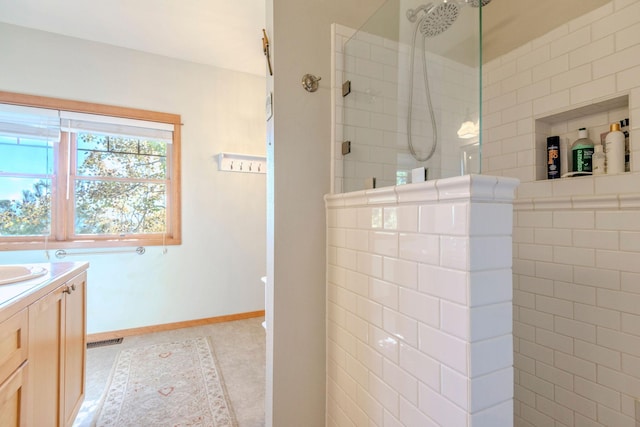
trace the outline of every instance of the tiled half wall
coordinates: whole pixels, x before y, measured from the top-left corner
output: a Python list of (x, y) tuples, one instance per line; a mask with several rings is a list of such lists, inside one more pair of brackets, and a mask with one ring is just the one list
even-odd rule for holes
[(513, 424), (512, 258), (513, 194), (518, 181), (511, 178), (469, 175), (415, 184), (326, 196), (327, 222), (327, 426), (507, 426)]

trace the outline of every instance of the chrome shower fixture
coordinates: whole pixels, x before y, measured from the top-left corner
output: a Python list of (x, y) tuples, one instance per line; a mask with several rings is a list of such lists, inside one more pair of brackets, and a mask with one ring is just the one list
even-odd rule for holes
[(477, 7), (476, 8), (481, 6), (483, 7), (487, 5), (492, 0), (465, 0), (465, 3), (468, 4), (473, 7)]
[[(413, 23), (417, 22), (413, 33), (410, 64), (409, 93), (407, 121), (408, 148), (413, 158), (420, 162), (429, 161), (435, 153), (438, 143), (438, 130), (435, 115), (433, 109), (429, 85), (428, 70), (425, 50), (426, 39), (440, 34), (447, 30), (456, 20), (460, 13), (460, 8), (467, 5), (478, 8), (487, 4), (492, 0), (445, 0), (436, 5), (432, 3), (424, 4), (412, 9), (407, 9), (406, 18)], [(432, 127), (432, 136), (433, 142), (429, 151), (426, 155), (419, 155), (413, 144), (412, 128), (413, 114), (413, 97), (414, 81), (413, 76), (417, 37), (419, 32), (422, 36), (422, 74), (428, 110)], [(418, 20), (418, 15), (421, 11), (425, 14)]]
[(429, 10), (426, 16), (421, 19), (419, 25), (420, 31), (424, 37), (433, 37), (438, 35), (447, 30), (456, 20), (459, 14), (459, 6), (453, 2), (446, 2), (438, 5)]
[(432, 2), (428, 4), (419, 6), (415, 9), (408, 9), (406, 13), (407, 19), (412, 23), (416, 22), (418, 13), (421, 11), (423, 11), (428, 14), (434, 7)]
[(408, 147), (411, 154), (414, 159), (420, 162), (427, 161), (434, 155), (438, 144), (438, 131), (430, 93), (427, 64), (425, 50), (426, 38), (436, 36), (447, 30), (457, 19), (460, 11), (460, 7), (457, 1), (445, 1), (434, 6), (433, 3), (418, 6), (416, 9), (409, 9), (406, 14), (409, 22), (416, 22), (418, 13), (423, 10), (424, 14), (417, 23), (413, 34), (412, 43), (410, 71), (413, 76), (414, 68), (414, 59), (416, 48), (416, 42), (418, 31), (422, 36), (422, 56), (423, 80), (429, 115), (431, 120), (433, 137), (433, 142), (428, 153), (423, 156), (419, 155), (413, 144), (412, 130), (413, 102), (413, 78), (409, 79), (410, 83), (409, 92), (409, 103), (407, 125)]
[[(434, 6), (433, 3), (429, 3), (418, 6), (414, 9), (408, 9), (406, 13), (407, 19), (412, 23), (417, 21), (418, 12), (423, 11), (427, 15), (431, 13), (435, 9), (441, 10), (450, 11), (454, 9), (453, 7), (447, 7), (443, 9), (438, 6)], [(490, 0), (455, 0), (451, 1), (445, 0), (443, 2), (444, 5), (453, 5), (458, 7), (468, 5), (475, 7), (485, 6), (492, 1)]]
[(422, 11), (426, 14), (420, 18), (418, 25), (420, 31), (424, 37), (433, 37), (447, 30), (455, 21), (458, 17), (459, 13), (459, 5), (455, 2), (448, 2), (446, 1), (435, 6), (431, 3), (421, 5), (414, 9), (408, 9), (406, 13), (407, 19), (412, 23), (418, 21), (418, 14)]

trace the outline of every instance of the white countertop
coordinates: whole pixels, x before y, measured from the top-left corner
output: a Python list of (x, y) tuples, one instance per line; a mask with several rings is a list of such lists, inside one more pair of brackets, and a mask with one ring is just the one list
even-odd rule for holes
[(19, 282), (0, 285), (0, 321), (4, 320), (27, 305), (31, 303), (45, 295), (56, 287), (84, 271), (88, 268), (89, 264), (86, 262), (60, 262), (56, 263), (48, 263), (18, 264), (25, 266), (43, 267), (47, 269), (47, 273), (29, 280)]

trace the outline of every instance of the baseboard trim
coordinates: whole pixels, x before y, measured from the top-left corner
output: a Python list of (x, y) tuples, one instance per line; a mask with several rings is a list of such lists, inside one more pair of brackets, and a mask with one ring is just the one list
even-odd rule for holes
[(106, 332), (91, 334), (87, 334), (87, 342), (107, 340), (130, 336), (139, 335), (156, 332), (160, 332), (184, 328), (238, 320), (260, 317), (265, 315), (264, 309), (259, 311), (247, 312), (221, 316), (185, 321), (135, 328)]

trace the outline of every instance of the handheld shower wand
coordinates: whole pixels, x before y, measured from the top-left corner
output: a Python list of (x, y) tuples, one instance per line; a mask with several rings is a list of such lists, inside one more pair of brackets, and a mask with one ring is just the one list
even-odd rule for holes
[[(409, 9), (406, 15), (409, 22), (416, 22), (418, 13), (424, 10), (424, 14), (418, 21), (413, 34), (410, 65), (409, 92), (407, 127), (408, 146), (410, 153), (415, 160), (421, 162), (430, 160), (435, 153), (438, 143), (438, 132), (435, 114), (433, 108), (429, 84), (428, 70), (426, 58), (426, 39), (440, 34), (448, 29), (459, 16), (459, 5), (455, 2), (444, 2), (435, 6), (431, 3), (419, 6), (415, 9)], [(422, 61), (422, 74), (429, 116), (431, 123), (433, 142), (429, 151), (426, 155), (420, 155), (414, 147), (412, 131), (413, 123), (413, 91), (414, 85), (413, 80), (414, 65), (418, 33), (422, 34), (422, 47), (421, 51)]]
[[(419, 162), (428, 161), (434, 155), (438, 144), (438, 130), (435, 115), (433, 109), (430, 90), (426, 57), (426, 39), (437, 36), (447, 30), (456, 20), (460, 13), (460, 8), (467, 5), (476, 8), (486, 6), (491, 0), (444, 0), (436, 5), (429, 3), (418, 6), (414, 9), (407, 9), (406, 18), (413, 23), (417, 23), (413, 34), (410, 65), (409, 94), (409, 102), (407, 126), (408, 148), (413, 158)], [(412, 131), (413, 123), (413, 95), (414, 84), (413, 74), (418, 32), (422, 37), (422, 44), (421, 55), (423, 84), (425, 91), (428, 112), (431, 123), (433, 144), (426, 155), (420, 155), (414, 147)], [(419, 12), (423, 12), (422, 16), (418, 19)]]

